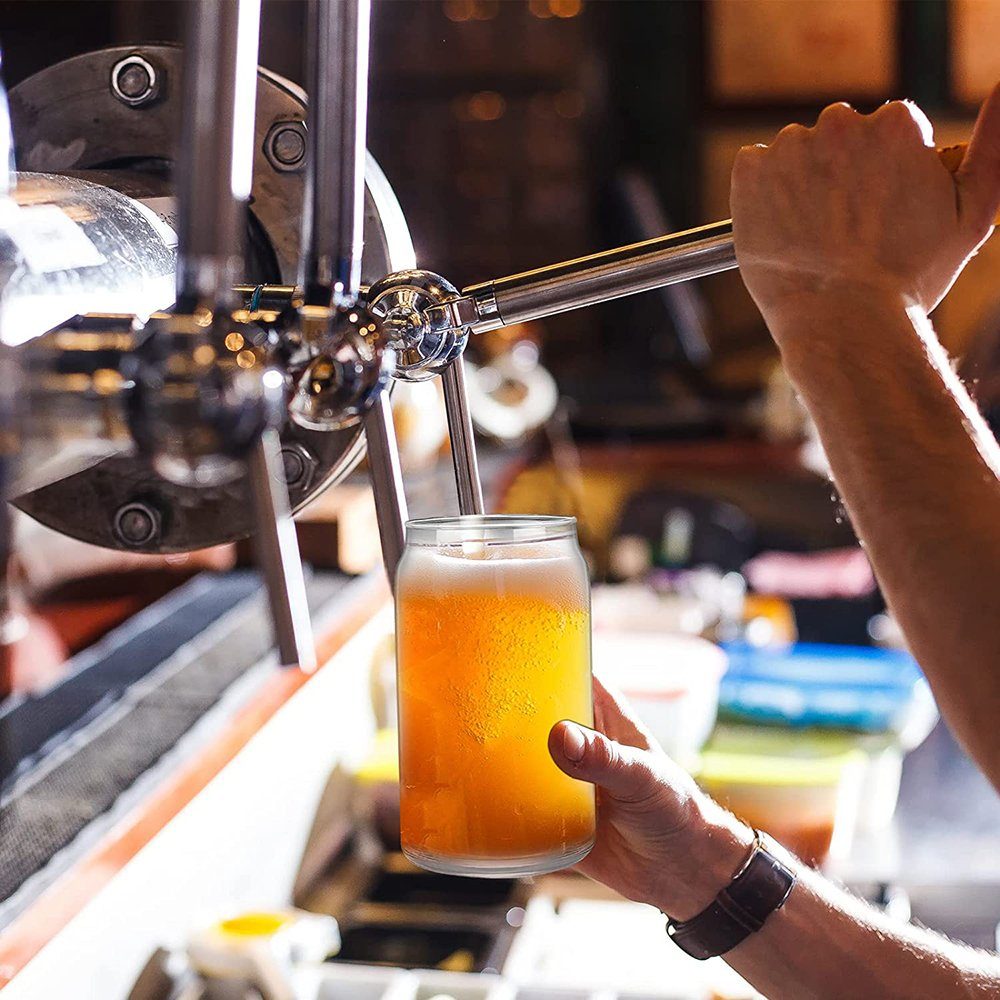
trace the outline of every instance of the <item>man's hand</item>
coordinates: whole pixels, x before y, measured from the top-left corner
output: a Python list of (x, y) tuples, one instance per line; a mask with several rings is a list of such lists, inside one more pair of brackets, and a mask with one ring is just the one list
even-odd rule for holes
[[(567, 721), (558, 723), (550, 732), (549, 747), (554, 760), (566, 774), (598, 785), (598, 825), (596, 846), (578, 869), (631, 899), (654, 905), (679, 921), (699, 914), (729, 882), (749, 853), (753, 834), (698, 791), (691, 779), (664, 754), (624, 706), (594, 679), (596, 732)], [(766, 996), (775, 1000), (843, 1000), (885, 1000), (889, 997), (933, 997), (937, 1000), (996, 1000), (1000, 986), (1000, 961), (876, 913), (791, 859), (783, 859), (795, 869), (798, 880), (785, 905), (766, 919), (765, 925), (725, 955), (726, 961)]]
[(578, 866), (578, 870), (633, 900), (650, 903), (677, 919), (685, 920), (703, 910), (730, 880), (749, 851), (753, 835), (701, 793), (688, 774), (676, 765), (614, 696), (595, 678), (594, 682), (595, 732), (571, 722), (560, 722), (550, 731), (549, 746), (553, 759), (567, 775), (597, 784), (598, 806), (597, 841), (590, 855)]
[(945, 168), (934, 150), (931, 124), (916, 105), (895, 100), (870, 115), (860, 115), (844, 103), (825, 108), (813, 129), (793, 124), (782, 130), (770, 146), (744, 147), (734, 165), (731, 196), (736, 250), (742, 278), (780, 345), (788, 330), (784, 312), (811, 308), (830, 296), (888, 296), (931, 312), (990, 232), (1000, 201), (1000, 86), (983, 105), (966, 156), (955, 176)]
[(930, 125), (916, 106), (894, 102), (865, 117), (840, 104), (826, 109), (813, 129), (791, 126), (768, 148), (743, 149), (734, 168), (732, 193), (735, 245), (742, 276), (780, 349), (785, 369), (814, 421), (841, 496), (889, 604), (952, 730), (1000, 789), (1000, 735), (994, 711), (1000, 700), (1000, 602), (1000, 447), (955, 374), (927, 316), (989, 232), (1000, 201), (1000, 92), (997, 88), (983, 105), (964, 160), (952, 176), (931, 147)]

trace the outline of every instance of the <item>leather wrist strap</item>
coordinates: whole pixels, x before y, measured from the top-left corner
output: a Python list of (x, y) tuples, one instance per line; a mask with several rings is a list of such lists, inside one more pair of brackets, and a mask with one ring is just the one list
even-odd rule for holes
[(755, 841), (749, 856), (732, 880), (706, 909), (689, 920), (678, 923), (668, 918), (667, 931), (672, 940), (685, 952), (697, 959), (703, 960), (725, 954), (762, 926), (770, 914), (783, 905), (796, 881), (796, 875), (768, 850), (763, 834), (755, 830)]

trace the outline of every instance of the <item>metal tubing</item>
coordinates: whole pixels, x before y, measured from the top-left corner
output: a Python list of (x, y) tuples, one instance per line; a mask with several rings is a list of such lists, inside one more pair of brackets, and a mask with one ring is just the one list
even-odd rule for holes
[(533, 320), (675, 283), (736, 268), (731, 220), (705, 226), (468, 287), (461, 294), (473, 298), (482, 321), (472, 324), (472, 332), (482, 332), (502, 326)]
[(364, 417), (364, 424), (367, 441), (367, 455), (385, 568), (390, 585), (394, 591), (397, 567), (402, 556), (405, 542), (405, 523), (408, 516), (397, 444), (392, 419), (391, 406), (388, 393), (383, 391)]
[(280, 440), (276, 431), (269, 428), (254, 448), (249, 459), (249, 477), (257, 527), (255, 539), (257, 556), (267, 587), (280, 663), (284, 666), (297, 666), (307, 673), (316, 668), (316, 657), (303, 572), (294, 524), (290, 512), (284, 476)]
[(442, 376), (445, 405), (450, 438), (450, 444), (456, 480), (460, 514), (484, 514), (484, 505), (472, 422), (468, 404), (463, 357), (459, 356), (451, 363)]
[(232, 288), (241, 275), (244, 235), (244, 206), (250, 195), (253, 157), (260, 0), (198, 0), (189, 4), (184, 59), (182, 134), (177, 163), (178, 217), (177, 310), (191, 313), (197, 306), (226, 306), (232, 301)]
[(306, 305), (328, 306), (351, 305), (357, 298), (361, 277), (370, 17), (370, 0), (309, 0), (308, 151), (300, 281)]

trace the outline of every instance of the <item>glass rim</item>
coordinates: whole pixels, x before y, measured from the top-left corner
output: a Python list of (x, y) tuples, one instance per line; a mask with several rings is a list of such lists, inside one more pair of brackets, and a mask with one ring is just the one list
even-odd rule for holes
[(458, 515), (411, 519), (406, 522), (406, 544), (427, 545), (459, 545), (470, 542), (489, 544), (527, 544), (570, 537), (576, 539), (577, 517), (559, 515), (485, 514), (481, 515)]

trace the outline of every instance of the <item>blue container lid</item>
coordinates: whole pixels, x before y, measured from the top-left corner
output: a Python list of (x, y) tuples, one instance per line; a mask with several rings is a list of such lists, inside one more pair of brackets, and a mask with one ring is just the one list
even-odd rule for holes
[(903, 731), (917, 705), (930, 699), (926, 683), (912, 655), (902, 651), (828, 644), (798, 644), (783, 648), (761, 648), (732, 643), (724, 647), (729, 657), (729, 670), (722, 679), (720, 691), (720, 712), (729, 717), (801, 727), (810, 726), (859, 730), (870, 732)]

